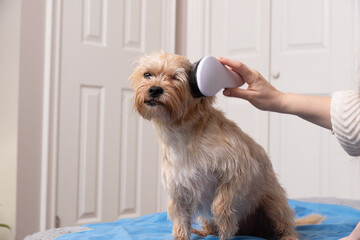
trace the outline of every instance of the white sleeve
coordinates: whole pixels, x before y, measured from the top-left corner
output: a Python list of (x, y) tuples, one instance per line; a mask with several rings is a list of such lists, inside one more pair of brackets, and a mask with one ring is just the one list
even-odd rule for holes
[(358, 92), (354, 91), (347, 91), (343, 92), (335, 92), (332, 97), (331, 106), (331, 117), (332, 127), (333, 131), (342, 147), (349, 155), (354, 156), (360, 156), (360, 96)]

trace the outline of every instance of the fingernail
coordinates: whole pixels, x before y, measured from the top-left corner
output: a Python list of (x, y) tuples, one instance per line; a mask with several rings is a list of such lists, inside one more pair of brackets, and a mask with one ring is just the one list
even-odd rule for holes
[(229, 90), (224, 90), (223, 94), (226, 96), (230, 96), (230, 94), (231, 94)]

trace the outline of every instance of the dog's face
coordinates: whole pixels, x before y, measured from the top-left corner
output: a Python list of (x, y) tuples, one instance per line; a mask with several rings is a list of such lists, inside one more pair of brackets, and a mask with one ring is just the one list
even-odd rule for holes
[(161, 122), (169, 122), (181, 120), (193, 106), (201, 102), (200, 99), (192, 97), (188, 80), (188, 76), (191, 65), (190, 61), (185, 57), (178, 55), (158, 52), (143, 57), (138, 60), (138, 65), (130, 77), (132, 81), (132, 86), (135, 91), (135, 108), (143, 117), (150, 120), (154, 119)]

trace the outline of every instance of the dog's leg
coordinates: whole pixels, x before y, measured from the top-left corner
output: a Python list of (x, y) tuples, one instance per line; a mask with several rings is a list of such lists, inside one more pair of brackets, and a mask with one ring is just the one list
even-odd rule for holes
[(173, 221), (173, 230), (174, 240), (188, 240), (190, 239), (191, 229), (191, 218), (190, 205), (189, 207), (185, 200), (183, 201), (173, 198), (169, 200), (168, 209), (168, 213), (170, 217)]
[(212, 212), (214, 216), (215, 221), (218, 228), (218, 233), (221, 240), (225, 240), (230, 238), (234, 236), (238, 229), (238, 225), (237, 221), (236, 212), (235, 201), (234, 201), (236, 185), (235, 181), (230, 181), (222, 184), (218, 188), (215, 197), (212, 204)]
[(215, 222), (211, 221), (208, 221), (204, 219), (200, 218), (199, 218), (201, 222), (201, 229), (199, 230), (193, 228), (191, 231), (191, 232), (200, 236), (205, 237), (209, 235), (217, 235), (218, 233), (218, 231)]
[[(281, 240), (297, 240), (298, 236), (295, 230), (295, 219), (293, 211), (288, 204), (286, 198), (281, 194), (275, 194), (264, 197), (262, 202), (265, 213), (271, 221), (271, 225), (273, 226), (276, 233)], [(276, 192), (278, 191), (273, 191)]]

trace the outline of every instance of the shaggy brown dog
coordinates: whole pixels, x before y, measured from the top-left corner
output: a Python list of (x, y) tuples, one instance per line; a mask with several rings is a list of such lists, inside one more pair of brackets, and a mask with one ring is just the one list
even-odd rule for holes
[[(287, 202), (286, 193), (277, 180), (270, 161), (264, 149), (246, 134), (233, 122), (227, 119), (222, 112), (213, 107), (214, 97), (193, 97), (189, 87), (188, 76), (191, 64), (187, 58), (178, 55), (159, 52), (139, 59), (138, 65), (131, 76), (132, 85), (135, 90), (135, 108), (145, 118), (153, 122), (159, 138), (162, 150), (162, 179), (170, 198), (168, 206), (168, 213), (174, 224), (173, 229), (174, 240), (189, 240), (191, 232), (204, 236), (211, 234), (219, 235), (221, 240), (228, 239), (235, 235), (252, 235), (270, 239), (297, 239), (294, 214)], [(191, 224), (195, 217), (199, 217), (201, 221), (201, 230), (191, 229)], [(313, 216), (303, 220), (305, 224), (318, 222), (321, 217)]]

